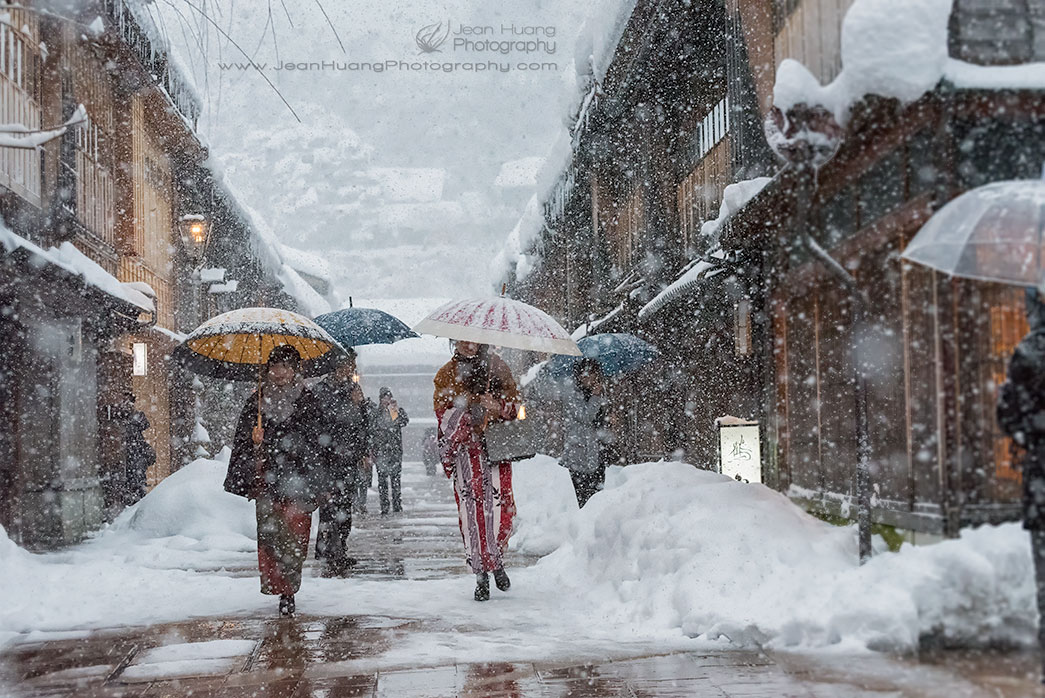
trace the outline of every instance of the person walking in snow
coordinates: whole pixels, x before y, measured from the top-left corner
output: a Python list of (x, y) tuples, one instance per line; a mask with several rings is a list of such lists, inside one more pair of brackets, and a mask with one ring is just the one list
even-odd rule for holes
[(381, 512), (383, 516), (390, 514), (390, 510), (397, 513), (402, 511), (401, 494), (401, 481), (403, 452), (402, 429), (410, 422), (406, 411), (399, 407), (390, 389), (382, 386), (379, 396), (379, 403), (371, 425), (371, 446), (377, 477)]
[(572, 387), (568, 388), (564, 398), (563, 419), (564, 449), (561, 464), (569, 469), (579, 507), (583, 507), (592, 496), (604, 486), (608, 447), (613, 440), (609, 416), (610, 405), (604, 394), (605, 389), (603, 373), (599, 362), (592, 358), (583, 358), (574, 363)]
[(487, 345), (461, 341), (456, 343), (453, 358), (439, 370), (435, 378), (434, 406), (438, 421), (440, 457), (446, 476), (452, 479), (467, 563), (476, 575), (477, 581), (474, 597), (477, 602), (490, 599), (489, 572), (493, 573), (497, 588), (506, 592), (510, 587), (510, 580), (504, 569), (503, 558), (512, 529), (515, 512), (510, 462), (489, 462), (486, 450), (484, 431), (490, 422), (515, 420), (520, 404), (519, 391), (508, 367)]
[(245, 404), (238, 422), (225, 486), (226, 490), (255, 500), (259, 566), (262, 594), (280, 596), (279, 611), (284, 617), (295, 614), (295, 595), (300, 588), (303, 564), (307, 556), (312, 515), (320, 499), (330, 497), (323, 489), (323, 477), (327, 470), (329, 437), (323, 433), (325, 420), (322, 408), (312, 392), (307, 389), (299, 372), (300, 354), (293, 346), (281, 345), (271, 350), (266, 363), (264, 382)]
[[(1023, 527), (1029, 531), (1036, 577), (1037, 602), (1040, 618), (1045, 619), (1045, 301), (1038, 290), (1028, 289), (1026, 295), (1027, 315), (1031, 331), (1018, 343), (1007, 369), (1007, 380), (999, 389), (997, 420), (999, 425), (1024, 451), (1021, 465), (1023, 486)], [(1045, 683), (1045, 620), (1038, 625), (1043, 681)]]
[(356, 380), (356, 352), (349, 348), (334, 371), (313, 387), (314, 396), (322, 407), (325, 419), (324, 434), (330, 438), (328, 467), (325, 477), (326, 488), (330, 493), (330, 499), (319, 506), (319, 527), (316, 544), (316, 558), (326, 560), (326, 572), (335, 575), (344, 574), (356, 561), (347, 555), (347, 539), (352, 529), (352, 510), (356, 492), (356, 482), (368, 454), (369, 432), (369, 419), (366, 401), (361, 388)]

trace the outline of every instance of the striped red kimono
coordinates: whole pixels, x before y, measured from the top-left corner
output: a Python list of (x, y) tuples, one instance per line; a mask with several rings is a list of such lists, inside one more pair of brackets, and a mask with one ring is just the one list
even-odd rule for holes
[(512, 530), (515, 508), (512, 490), (510, 462), (489, 463), (481, 435), (477, 435), (472, 426), (472, 416), (467, 407), (451, 407), (438, 413), (440, 432), (440, 454), (444, 471), (453, 481), (459, 516), (459, 521), (467, 562), (474, 573), (494, 571), (503, 567), (503, 558)]

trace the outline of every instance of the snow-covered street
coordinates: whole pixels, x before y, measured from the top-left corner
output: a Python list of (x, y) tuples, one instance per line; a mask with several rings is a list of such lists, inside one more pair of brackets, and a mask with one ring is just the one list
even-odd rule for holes
[(1009, 663), (955, 661), (946, 653), (926, 665), (868, 650), (912, 651), (921, 634), (967, 648), (1032, 641), (1034, 618), (1026, 535), (1015, 526), (985, 529), (958, 541), (879, 556), (863, 569), (855, 565), (853, 528), (836, 528), (811, 518), (777, 493), (669, 462), (611, 470), (607, 489), (578, 511), (566, 472), (547, 456), (517, 464), (518, 527), (509, 561), (513, 588), (480, 606), (471, 599), (472, 578), (461, 562), (455, 509), (448, 481), (408, 462), (404, 474), (404, 515), (361, 518), (349, 540), (357, 565), (343, 578), (322, 578), (311, 560), (298, 599), (299, 618), (278, 620), (272, 598), (258, 594), (252, 504), (220, 490), (224, 462), (201, 460), (176, 473), (92, 540), (66, 551), (35, 556), (4, 542), (0, 586), (9, 590), (0, 618), (5, 640), (0, 669), (9, 694), (136, 695), (150, 685), (164, 695), (221, 695), (232, 686), (253, 687), (243, 695), (319, 695), (322, 688), (379, 690), (378, 695), (566, 695), (584, 685), (585, 695), (617, 695), (625, 683), (641, 694), (642, 681), (681, 681), (678, 695), (847, 695), (866, 682), (870, 695), (987, 695), (993, 665), (1012, 681), (1012, 664), (1026, 661), (1019, 652), (1002, 655)]

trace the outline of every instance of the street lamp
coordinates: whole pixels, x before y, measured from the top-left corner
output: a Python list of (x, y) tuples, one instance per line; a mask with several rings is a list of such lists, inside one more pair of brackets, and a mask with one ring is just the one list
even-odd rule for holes
[(202, 260), (210, 234), (210, 222), (203, 214), (184, 214), (179, 220), (179, 230), (182, 243), (187, 254), (194, 265), (198, 265)]
[(844, 129), (839, 125), (830, 111), (819, 105), (798, 104), (785, 112), (775, 106), (767, 115), (764, 126), (768, 144), (794, 173), (797, 181), (794, 226), (801, 242), (814, 258), (818, 259), (848, 292), (853, 314), (851, 351), (853, 358), (854, 372), (851, 380), (854, 388), (857, 446), (856, 489), (859, 555), (862, 564), (872, 555), (870, 514), (871, 500), (870, 461), (871, 457), (870, 433), (867, 400), (867, 369), (861, 347), (869, 300), (854, 278), (845, 268), (817, 243), (809, 231), (808, 222), (813, 196), (817, 187), (817, 171), (837, 153), (844, 137)]

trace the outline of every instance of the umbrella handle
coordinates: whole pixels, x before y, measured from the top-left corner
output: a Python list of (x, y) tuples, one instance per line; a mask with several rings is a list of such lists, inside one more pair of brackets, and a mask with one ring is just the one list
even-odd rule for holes
[(262, 399), (261, 390), (262, 386), (261, 369), (259, 366), (257, 391), (258, 401), (257, 418), (256, 425), (252, 432), (252, 439), (255, 445), (260, 445), (264, 437), (264, 430), (262, 426)]

